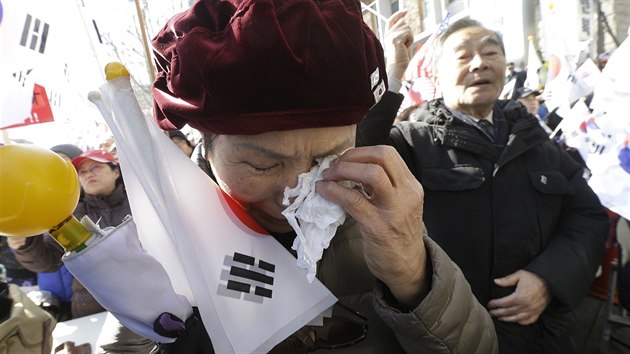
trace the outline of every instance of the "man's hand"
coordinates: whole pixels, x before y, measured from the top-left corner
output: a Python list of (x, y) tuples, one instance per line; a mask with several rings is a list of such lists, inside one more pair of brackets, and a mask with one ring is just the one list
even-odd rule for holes
[(494, 280), (496, 284), (502, 287), (507, 287), (516, 286), (514, 293), (502, 298), (492, 300), (487, 304), (490, 309), (490, 314), (502, 321), (509, 322), (515, 322), (522, 325), (528, 325), (536, 322), (551, 301), (551, 293), (545, 280), (536, 274), (523, 270), (518, 271), (503, 278), (498, 278)]
[(400, 81), (410, 61), (410, 48), (413, 42), (413, 34), (408, 24), (404, 20), (404, 16), (408, 13), (405, 9), (393, 14), (388, 20), (388, 24), (385, 42), (385, 49), (388, 75)]
[(25, 245), (27, 237), (7, 237), (7, 243), (11, 249), (18, 249), (24, 245)]

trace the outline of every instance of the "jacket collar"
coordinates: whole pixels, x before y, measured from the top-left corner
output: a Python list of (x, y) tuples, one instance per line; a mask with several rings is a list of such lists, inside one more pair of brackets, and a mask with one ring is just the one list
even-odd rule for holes
[(126, 192), (123, 184), (118, 184), (114, 190), (110, 195), (104, 196), (96, 196), (85, 194), (83, 201), (86, 204), (92, 207), (99, 208), (112, 208), (122, 203), (126, 198)]
[(507, 143), (501, 154), (489, 140), (481, 138), (475, 128), (457, 119), (453, 115), (445, 106), (442, 99), (438, 99), (429, 102), (420, 108), (420, 119), (431, 126), (435, 141), (441, 145), (468, 151), (480, 155), (489, 160), (496, 162), (497, 168), (521, 154), (533, 146), (548, 140), (547, 136), (533, 115), (528, 114), (525, 108), (519, 104), (508, 100), (500, 100), (495, 103), (493, 110), (504, 116), (508, 126)]

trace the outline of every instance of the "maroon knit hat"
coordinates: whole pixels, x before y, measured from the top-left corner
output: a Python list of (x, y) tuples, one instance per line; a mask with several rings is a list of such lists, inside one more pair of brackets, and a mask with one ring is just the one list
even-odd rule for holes
[(153, 88), (155, 114), (161, 128), (168, 130), (178, 129), (187, 124), (199, 130), (219, 134), (244, 135), (296, 129), (348, 125), (358, 123), (386, 89), (387, 81), (382, 47), (372, 31), (363, 21), (359, 0), (199, 0), (188, 10), (173, 17), (153, 40), (158, 72)]

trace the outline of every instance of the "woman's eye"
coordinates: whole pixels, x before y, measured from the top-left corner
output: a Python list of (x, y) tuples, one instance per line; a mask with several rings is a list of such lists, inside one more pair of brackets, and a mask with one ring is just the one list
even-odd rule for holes
[(269, 166), (259, 166), (249, 163), (246, 164), (257, 173), (261, 174), (264, 173), (268, 172), (274, 169), (278, 166), (278, 164), (274, 164)]

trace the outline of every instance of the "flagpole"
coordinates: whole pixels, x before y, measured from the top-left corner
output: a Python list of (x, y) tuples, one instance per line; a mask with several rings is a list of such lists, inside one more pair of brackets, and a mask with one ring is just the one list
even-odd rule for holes
[(139, 0), (135, 0), (136, 9), (138, 18), (139, 25), (141, 30), (142, 40), (145, 52), (145, 58), (147, 63), (147, 67), (149, 74), (150, 81), (153, 82), (155, 79), (155, 70), (152, 62), (152, 58), (147, 36), (146, 29), (143, 12), (140, 5)]
[(9, 145), (11, 142), (8, 131), (8, 129), (0, 129), (2, 132), (2, 141), (4, 145)]

